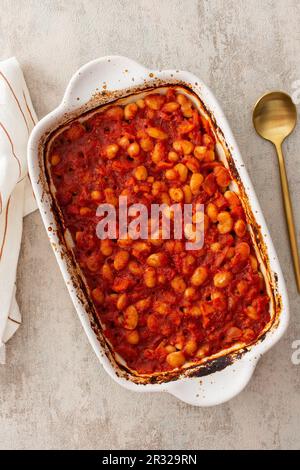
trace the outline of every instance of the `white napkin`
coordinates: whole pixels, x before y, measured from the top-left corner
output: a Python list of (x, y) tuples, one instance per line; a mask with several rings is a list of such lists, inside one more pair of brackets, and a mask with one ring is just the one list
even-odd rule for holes
[(21, 322), (20, 312), (15, 297), (16, 287), (15, 283), (18, 258), (20, 249), (23, 220), (23, 216), (37, 209), (27, 171), (27, 142), (30, 133), (37, 120), (21, 68), (14, 57), (5, 61), (0, 62), (0, 364), (5, 362), (5, 342), (15, 333)]

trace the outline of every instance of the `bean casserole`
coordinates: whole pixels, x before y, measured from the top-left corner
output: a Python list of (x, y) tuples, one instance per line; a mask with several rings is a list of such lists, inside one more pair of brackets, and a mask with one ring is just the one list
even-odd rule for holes
[[(75, 259), (81, 270), (93, 301), (96, 315), (108, 342), (131, 370), (138, 374), (153, 374), (201, 363), (207, 358), (236, 344), (243, 346), (253, 343), (262, 333), (270, 320), (270, 300), (249, 230), (242, 200), (232, 187), (233, 174), (217, 154), (214, 124), (198, 110), (193, 101), (176, 86), (169, 86), (145, 95), (136, 94), (130, 103), (123, 104), (121, 100), (88, 113), (59, 130), (49, 144), (47, 155), (47, 167), (51, 190), (59, 207), (64, 226), (71, 234)], [(98, 219), (96, 212), (98, 205), (104, 202), (118, 206), (119, 196), (127, 196), (128, 204), (142, 203), (148, 207), (154, 203), (204, 204), (204, 247), (194, 251), (185, 251), (185, 238), (135, 240), (129, 239), (99, 240), (96, 234)]]

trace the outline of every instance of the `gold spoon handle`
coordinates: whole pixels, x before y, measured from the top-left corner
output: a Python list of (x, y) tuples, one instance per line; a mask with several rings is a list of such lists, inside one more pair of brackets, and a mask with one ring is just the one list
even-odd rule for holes
[(278, 157), (282, 190), (283, 199), (286, 216), (286, 220), (288, 228), (289, 235), (295, 273), (297, 286), (299, 293), (300, 291), (300, 270), (299, 257), (295, 227), (292, 207), (288, 183), (285, 166), (282, 150), (281, 144), (275, 144), (276, 149)]

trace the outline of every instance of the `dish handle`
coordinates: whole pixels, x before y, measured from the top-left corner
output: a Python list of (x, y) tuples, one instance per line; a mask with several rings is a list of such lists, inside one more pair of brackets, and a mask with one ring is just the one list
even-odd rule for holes
[(169, 384), (166, 391), (186, 403), (196, 406), (201, 406), (205, 407), (212, 406), (226, 402), (241, 392), (245, 387), (249, 381), (254, 371), (258, 358), (249, 358), (245, 357), (241, 358), (233, 364), (220, 371), (214, 373), (203, 377), (186, 378)]
[(122, 56), (106, 56), (93, 60), (82, 67), (75, 73), (70, 81), (63, 98), (61, 106), (70, 112), (89, 102), (93, 97), (100, 93), (108, 93), (128, 87), (128, 81), (131, 80), (133, 85), (142, 82), (151, 71), (134, 61)]

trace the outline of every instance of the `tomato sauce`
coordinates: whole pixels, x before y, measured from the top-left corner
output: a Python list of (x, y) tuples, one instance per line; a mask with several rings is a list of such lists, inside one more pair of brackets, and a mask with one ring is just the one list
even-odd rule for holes
[[(270, 319), (268, 297), (265, 284), (248, 230), (246, 217), (239, 196), (228, 188), (232, 179), (230, 172), (217, 157), (214, 134), (208, 121), (201, 115), (188, 98), (173, 87), (169, 87), (164, 95), (155, 92), (126, 105), (116, 104), (75, 121), (55, 137), (51, 144), (48, 158), (57, 200), (62, 212), (65, 226), (69, 229), (75, 243), (74, 254), (88, 284), (97, 314), (104, 328), (104, 333), (116, 352), (124, 359), (129, 367), (141, 374), (171, 370), (192, 362), (197, 362), (237, 343), (249, 344), (258, 337)], [(200, 250), (185, 251), (185, 238), (181, 240), (135, 240), (127, 239), (99, 240), (95, 232), (99, 219), (95, 212), (100, 203), (111, 203), (117, 208), (119, 195), (127, 196), (128, 204), (144, 203), (149, 209), (152, 203), (205, 204), (204, 245)]]

